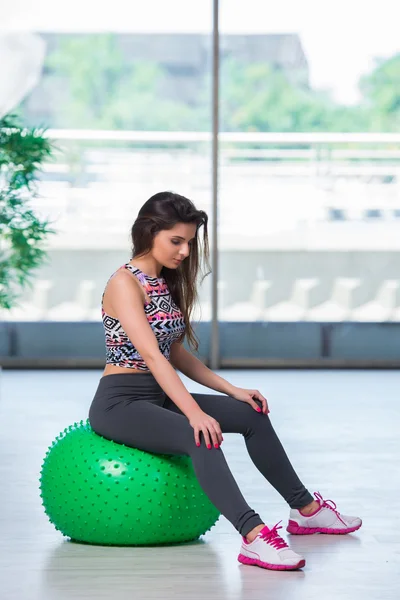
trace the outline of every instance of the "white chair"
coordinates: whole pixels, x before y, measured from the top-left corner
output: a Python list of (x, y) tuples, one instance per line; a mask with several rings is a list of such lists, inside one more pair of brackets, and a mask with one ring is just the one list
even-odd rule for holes
[(307, 278), (303, 279), (296, 279), (294, 283), (290, 299), (278, 303), (268, 308), (264, 312), (264, 316), (265, 320), (276, 321), (293, 321), (306, 320), (307, 315), (310, 308), (316, 305), (320, 299), (320, 281), (315, 278)]
[(362, 291), (361, 284), (361, 280), (357, 278), (337, 278), (334, 283), (332, 297), (327, 301), (313, 308), (308, 311), (307, 320), (312, 321), (337, 321), (352, 320), (352, 313), (355, 307), (360, 304), (360, 295)]
[(355, 321), (387, 321), (398, 320), (396, 313), (400, 316), (400, 284), (399, 280), (385, 280), (381, 285), (374, 299), (353, 310), (352, 317)]

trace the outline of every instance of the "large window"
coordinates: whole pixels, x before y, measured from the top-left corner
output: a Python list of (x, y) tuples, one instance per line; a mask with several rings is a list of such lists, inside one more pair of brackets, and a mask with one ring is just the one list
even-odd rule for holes
[(389, 2), (371, 4), (362, 9), (362, 19), (357, 3), (347, 3), (343, 12), (337, 4), (329, 17), (325, 14), (326, 6), (317, 2), (281, 2), (268, 12), (263, 2), (254, 0), (244, 3), (234, 1), (222, 3), (220, 22), (221, 32), (221, 109), (220, 236), (221, 261), (219, 303), (221, 321), (269, 322), (308, 321), (398, 321), (400, 317), (400, 282), (398, 272), (400, 213), (400, 116), (399, 107), (400, 47), (396, 30), (384, 16), (390, 13)]
[[(181, 1), (168, 2), (168, 9), (163, 2), (152, 3), (151, 11), (145, 8), (138, 17), (130, 3), (117, 2), (109, 22), (109, 9), (100, 12), (97, 3), (89, 2), (70, 10), (64, 23), (48, 5), (48, 14), (30, 15), (35, 33), (45, 43), (46, 55), (41, 79), (19, 108), (23, 118), (29, 125), (45, 125), (58, 148), (54, 159), (46, 165), (35, 209), (53, 221), (56, 232), (48, 241), (48, 262), (37, 271), (32, 288), (23, 292), (19, 305), (2, 315), (8, 321), (99, 321), (101, 295), (108, 277), (121, 265), (130, 259), (130, 229), (140, 207), (150, 196), (159, 191), (171, 190), (190, 197), (199, 208), (211, 213), (211, 101), (211, 4), (194, 8)], [(210, 285), (207, 280), (201, 290), (202, 316), (207, 320), (210, 314)], [(121, 9), (120, 18), (115, 18), (119, 3)]]
[[(284, 0), (271, 8), (261, 0), (220, 0), (219, 174), (217, 195), (218, 271), (207, 277), (199, 291), (201, 306), (194, 318), (207, 326), (202, 332), (203, 358), (212, 355), (223, 365), (265, 365), (267, 360), (338, 357), (367, 357), (366, 348), (385, 358), (399, 357), (395, 341), (388, 343), (388, 330), (372, 330), (364, 337), (352, 334), (353, 345), (349, 351), (344, 324), (360, 327), (400, 322), (400, 279), (398, 273), (400, 210), (400, 51), (396, 20), (387, 20), (393, 5), (387, 0), (362, 6), (338, 0), (331, 12), (317, 0)], [(130, 258), (130, 228), (141, 205), (156, 191), (171, 190), (186, 195), (209, 214), (210, 241), (213, 245), (212, 78), (216, 66), (212, 61), (213, 0), (205, 3), (175, 0), (142, 4), (139, 12), (126, 0), (116, 0), (111, 13), (92, 2), (68, 4), (68, 10), (43, 1), (39, 10), (27, 2), (24, 12), (7, 6), (5, 17), (14, 29), (29, 27), (45, 44), (46, 54), (41, 79), (19, 108), (28, 125), (46, 125), (58, 148), (53, 161), (46, 165), (35, 209), (53, 220), (56, 232), (48, 241), (48, 261), (36, 273), (33, 286), (22, 294), (19, 305), (1, 315), (4, 322), (78, 322), (73, 336), (87, 336), (86, 326), (100, 321), (100, 298), (109, 275)], [(217, 288), (217, 322), (211, 303)], [(14, 349), (30, 344), (9, 342)], [(48, 334), (53, 342), (59, 334)]]

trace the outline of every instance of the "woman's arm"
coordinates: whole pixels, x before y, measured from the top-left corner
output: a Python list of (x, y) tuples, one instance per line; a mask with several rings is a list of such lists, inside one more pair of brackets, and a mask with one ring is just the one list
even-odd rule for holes
[(198, 359), (185, 349), (181, 343), (176, 342), (171, 345), (170, 360), (175, 368), (194, 381), (219, 392), (230, 395), (235, 387), (221, 377), (216, 374), (207, 367)]

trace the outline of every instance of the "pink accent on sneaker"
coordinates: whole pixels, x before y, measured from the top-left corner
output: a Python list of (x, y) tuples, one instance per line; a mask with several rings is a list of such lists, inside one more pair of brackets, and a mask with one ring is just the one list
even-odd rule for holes
[(273, 547), (277, 549), (287, 548), (289, 547), (285, 540), (280, 537), (277, 530), (282, 528), (282, 526), (278, 527), (277, 523), (271, 530), (266, 526), (259, 532), (259, 536), (266, 541)]
[(342, 529), (322, 528), (300, 527), (294, 520), (289, 520), (289, 524), (286, 530), (290, 533), (296, 535), (308, 535), (317, 533), (332, 534), (344, 534), (351, 533), (359, 529), (362, 526), (360, 525), (350, 528)]
[[(334, 511), (341, 522), (345, 525), (346, 525), (345, 520), (344, 522), (337, 510), (337, 506), (336, 503), (331, 500), (324, 500), (322, 496), (319, 492), (315, 492), (314, 494), (316, 498), (320, 505), (320, 508), (325, 507), (329, 509)], [(327, 503), (331, 502), (333, 506), (332, 506)]]
[[(281, 521), (270, 530), (268, 526), (264, 526), (257, 535), (253, 542), (249, 542), (242, 535), (243, 543), (249, 545), (253, 543), (259, 537), (272, 547), (278, 550), (289, 549), (288, 544), (279, 536), (278, 531), (282, 526), (277, 527)], [(241, 553), (238, 556), (238, 561), (243, 564), (250, 565), (255, 565), (272, 570), (296, 570), (305, 566), (305, 559), (301, 558), (296, 564), (289, 565), (281, 564), (274, 564), (266, 562), (254, 557), (246, 556)]]
[(286, 530), (288, 533), (300, 535), (309, 535), (317, 533), (330, 534), (344, 534), (351, 533), (357, 530), (361, 527), (362, 523), (360, 519), (357, 519), (358, 523), (355, 525), (349, 527), (349, 523), (346, 523), (338, 511), (337, 506), (332, 500), (325, 500), (319, 492), (315, 492), (314, 494), (317, 500), (320, 505), (319, 509), (314, 512), (307, 515), (302, 513), (299, 509), (291, 511), (291, 516), (294, 517), (297, 510), (300, 515), (300, 522), (301, 524), (301, 519), (306, 520), (316, 515), (320, 510), (324, 508), (335, 513), (337, 519), (346, 527), (318, 527), (306, 526), (305, 522), (300, 525), (294, 518), (290, 519)]
[(257, 565), (264, 568), (272, 570), (296, 570), (301, 568), (305, 566), (305, 559), (300, 560), (297, 564), (292, 566), (290, 565), (282, 565), (266, 563), (256, 559), (244, 556), (240, 553), (237, 560), (243, 564), (252, 565)]
[[(278, 526), (279, 522), (271, 531), (266, 524), (259, 532), (256, 537), (260, 537), (268, 542), (269, 540), (268, 538), (269, 534), (274, 534), (270, 536), (272, 540), (274, 540), (276, 536), (280, 539), (283, 544), (279, 546), (275, 546), (274, 543), (270, 544), (275, 547), (281, 547), (279, 548), (287, 547), (287, 545), (284, 541), (277, 533)], [(247, 537), (242, 536), (243, 542), (243, 543), (247, 544), (251, 544), (253, 542), (249, 542), (246, 538)], [(279, 529), (281, 528), (283, 527), (279, 527)]]
[[(318, 509), (311, 513), (305, 514), (299, 508), (299, 511), (302, 517), (307, 518), (308, 518), (315, 515), (316, 513), (320, 511), (322, 507), (325, 507), (329, 509), (334, 511), (341, 522), (345, 525), (347, 525), (346, 524), (341, 517), (339, 513), (336, 509), (337, 509), (337, 505), (331, 500), (324, 500), (322, 496), (319, 492), (315, 492), (314, 494), (319, 504), (320, 505)], [(333, 506), (329, 505), (328, 502), (331, 502)]]

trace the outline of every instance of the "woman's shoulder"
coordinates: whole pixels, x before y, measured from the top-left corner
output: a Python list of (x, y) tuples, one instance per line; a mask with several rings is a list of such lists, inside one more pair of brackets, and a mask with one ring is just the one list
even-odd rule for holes
[[(136, 273), (134, 267), (131, 269), (129, 264), (125, 264), (121, 266), (112, 274), (107, 283), (106, 290), (108, 287), (111, 292), (116, 292), (120, 285), (134, 285), (138, 286), (141, 292), (146, 303), (150, 301), (147, 295), (139, 276), (139, 273)], [(112, 281), (117, 285), (110, 285)]]

